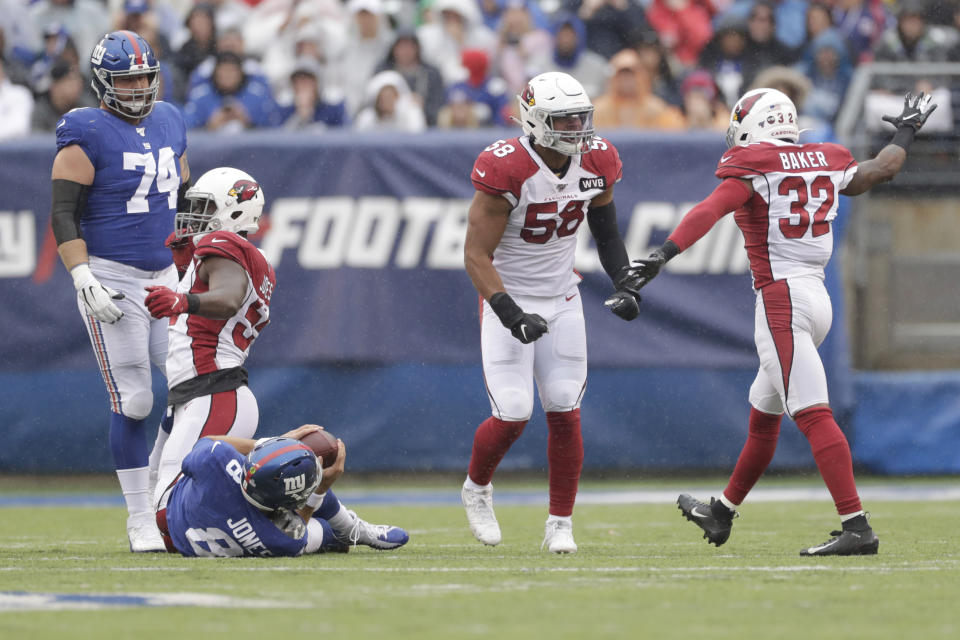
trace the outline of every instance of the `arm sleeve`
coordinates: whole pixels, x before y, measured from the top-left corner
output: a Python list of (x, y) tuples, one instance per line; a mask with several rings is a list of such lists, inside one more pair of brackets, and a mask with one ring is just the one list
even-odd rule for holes
[(617, 273), (621, 268), (629, 265), (629, 259), (621, 236), (618, 227), (615, 203), (612, 201), (607, 204), (596, 208), (588, 209), (587, 218), (590, 230), (595, 239), (601, 264), (609, 277), (614, 280)]
[(668, 239), (674, 243), (682, 251), (688, 248), (707, 233), (714, 226), (718, 220), (728, 213), (735, 210), (747, 202), (751, 194), (745, 185), (737, 179), (726, 179), (705, 199), (693, 207), (684, 217), (678, 226), (670, 235)]

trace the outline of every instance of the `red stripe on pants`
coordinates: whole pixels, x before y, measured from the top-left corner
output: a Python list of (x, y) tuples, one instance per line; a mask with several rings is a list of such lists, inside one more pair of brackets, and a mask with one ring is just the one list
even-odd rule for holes
[(210, 396), (210, 407), (207, 418), (202, 429), (199, 437), (227, 435), (234, 424), (237, 416), (237, 393), (235, 389), (214, 394)]
[(794, 353), (794, 338), (792, 324), (792, 304), (789, 287), (786, 280), (779, 280), (761, 289), (768, 328), (772, 335), (780, 364), (783, 380), (785, 408), (789, 414), (789, 409), (786, 405), (789, 388), (789, 382)]

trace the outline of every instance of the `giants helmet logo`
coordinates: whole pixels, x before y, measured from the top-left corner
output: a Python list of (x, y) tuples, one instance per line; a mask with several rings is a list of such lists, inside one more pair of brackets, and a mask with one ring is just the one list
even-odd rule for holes
[(748, 115), (751, 109), (758, 100), (765, 94), (763, 93), (759, 93), (742, 101), (740, 105), (738, 105), (735, 111), (733, 119), (738, 122), (742, 122), (744, 118)]
[(525, 89), (521, 96), (521, 100), (526, 104), (531, 107), (535, 105), (536, 103), (532, 87), (528, 84)]
[(228, 192), (228, 195), (235, 197), (238, 203), (246, 202), (253, 199), (260, 189), (259, 185), (255, 182), (247, 180), (238, 180)]

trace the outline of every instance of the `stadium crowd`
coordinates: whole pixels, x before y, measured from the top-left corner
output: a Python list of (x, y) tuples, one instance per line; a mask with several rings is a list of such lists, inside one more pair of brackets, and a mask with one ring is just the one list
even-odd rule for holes
[(329, 128), (418, 132), (428, 127), (457, 128), (510, 125), (517, 94), (531, 76), (555, 69), (574, 75), (595, 99), (597, 129), (629, 128), (726, 130), (729, 110), (739, 95), (754, 86), (782, 89), (794, 100), (807, 126), (830, 130), (856, 66), (870, 60), (927, 62), (960, 61), (960, 0), (497, 0), (48, 0), (0, 0), (0, 140), (53, 129), (61, 115), (72, 108), (98, 104), (89, 86), (89, 53), (103, 34), (117, 28), (143, 33), (162, 62), (161, 98), (182, 108), (188, 128), (227, 132), (267, 127), (314, 131)]

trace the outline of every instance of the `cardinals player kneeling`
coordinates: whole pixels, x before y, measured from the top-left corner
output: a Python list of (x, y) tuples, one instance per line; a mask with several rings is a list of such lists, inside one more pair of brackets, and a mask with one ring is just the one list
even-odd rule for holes
[(163, 287), (150, 287), (145, 303), (153, 317), (170, 317), (166, 368), (169, 389), (168, 404), (174, 416), (170, 435), (160, 433), (152, 456), (160, 456), (159, 474), (154, 502), (158, 507), (161, 496), (181, 471), (181, 462), (200, 438), (207, 436), (253, 437), (260, 419), (256, 400), (247, 386), (247, 371), (242, 367), (253, 343), (270, 319), (269, 307), (277, 277), (262, 253), (245, 236), (257, 230), (264, 203), (262, 188), (249, 174), (234, 168), (216, 168), (204, 174), (185, 194), (190, 210), (176, 213), (174, 234), (168, 243), (183, 274), (176, 291)]
[(613, 199), (614, 184), (622, 178), (622, 163), (612, 143), (593, 134), (593, 105), (580, 83), (566, 73), (550, 72), (535, 76), (517, 99), (523, 136), (491, 143), (478, 157), (470, 175), (476, 191), (469, 210), (465, 249), (465, 267), (481, 298), (481, 341), (483, 370), (493, 415), (476, 429), (468, 472), (461, 494), (471, 531), (481, 543), (496, 546), (502, 537), (493, 509), (491, 480), (498, 464), (522, 432), (533, 410), (533, 384), (535, 379), (548, 425), (549, 511), (542, 548), (554, 553), (576, 552), (571, 520), (583, 458), (580, 412), (587, 371), (584, 315), (577, 287), (581, 278), (574, 270), (576, 235), (585, 219), (596, 241), (600, 262), (616, 288), (608, 308), (624, 320), (632, 320), (639, 314), (639, 298), (628, 277), (629, 261), (618, 227)]

